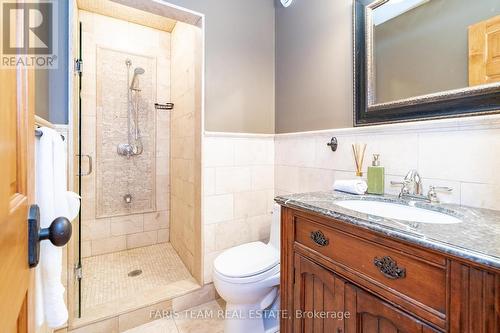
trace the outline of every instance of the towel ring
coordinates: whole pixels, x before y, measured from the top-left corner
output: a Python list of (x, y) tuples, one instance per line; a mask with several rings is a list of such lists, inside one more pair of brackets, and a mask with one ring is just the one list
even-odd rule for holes
[(59, 217), (54, 220), (48, 228), (40, 228), (40, 210), (38, 205), (31, 205), (29, 210), (28, 223), (28, 253), (29, 267), (32, 268), (37, 266), (39, 262), (40, 250), (40, 241), (45, 240), (49, 240), (55, 246), (60, 247), (66, 245), (70, 239), (72, 234), (72, 226), (70, 221), (65, 217)]

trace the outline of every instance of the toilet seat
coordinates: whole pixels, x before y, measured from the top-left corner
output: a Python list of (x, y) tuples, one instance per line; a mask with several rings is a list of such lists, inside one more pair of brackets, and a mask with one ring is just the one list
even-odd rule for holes
[(234, 247), (225, 251), (216, 258), (214, 262), (214, 270), (222, 281), (236, 283), (248, 283), (262, 280), (279, 273), (280, 268), (279, 263), (280, 260), (278, 251), (273, 247), (261, 242), (253, 242)]
[(228, 277), (223, 275), (216, 270), (214, 270), (214, 274), (216, 278), (222, 281), (232, 284), (243, 284), (256, 283), (277, 277), (279, 282), (275, 284), (277, 285), (279, 284), (280, 268), (279, 264), (271, 269), (265, 272), (251, 276), (245, 277)]

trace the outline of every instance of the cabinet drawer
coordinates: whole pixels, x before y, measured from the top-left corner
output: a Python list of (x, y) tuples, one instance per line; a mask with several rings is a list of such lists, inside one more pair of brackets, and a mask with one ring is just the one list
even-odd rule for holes
[(396, 291), (402, 297), (418, 306), (433, 309), (444, 316), (446, 312), (446, 268), (435, 263), (428, 262), (400, 251), (323, 225), (297, 216), (295, 220), (295, 241), (331, 259), (336, 264), (350, 271), (355, 271), (357, 275), (392, 292)]

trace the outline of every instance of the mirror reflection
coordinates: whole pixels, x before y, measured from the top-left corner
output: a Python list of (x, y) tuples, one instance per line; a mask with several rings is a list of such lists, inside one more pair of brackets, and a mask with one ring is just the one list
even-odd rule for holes
[(371, 16), (373, 32), (370, 87), (371, 91), (369, 105), (392, 102), (413, 97), (470, 87), (476, 87), (487, 84), (500, 84), (500, 0), (390, 0), (380, 1), (381, 5), (374, 9)]

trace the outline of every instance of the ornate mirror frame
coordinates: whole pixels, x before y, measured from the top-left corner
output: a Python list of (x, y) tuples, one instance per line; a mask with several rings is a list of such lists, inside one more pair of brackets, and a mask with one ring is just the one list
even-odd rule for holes
[(364, 126), (385, 123), (405, 122), (409, 121), (435, 119), (500, 113), (500, 83), (496, 83), (441, 92), (377, 104), (371, 103), (375, 100), (374, 89), (373, 37), (372, 11), (389, 0), (354, 0), (353, 12), (354, 66), (354, 126)]

